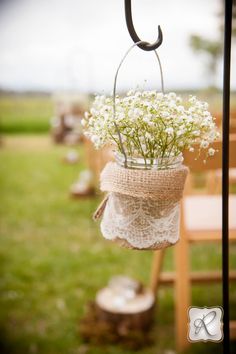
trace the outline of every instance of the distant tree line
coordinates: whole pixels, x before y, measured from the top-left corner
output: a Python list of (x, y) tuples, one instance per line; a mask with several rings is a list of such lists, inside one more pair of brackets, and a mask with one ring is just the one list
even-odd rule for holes
[[(211, 86), (214, 87), (215, 85), (215, 78), (217, 70), (217, 66), (219, 61), (222, 56), (223, 48), (224, 21), (224, 0), (221, 0), (221, 11), (217, 14), (219, 21), (219, 32), (218, 39), (214, 40), (200, 36), (196, 34), (192, 34), (190, 37), (190, 45), (193, 50), (196, 54), (202, 54), (206, 56), (208, 60), (207, 67), (207, 71), (211, 80)], [(233, 10), (232, 27), (232, 31), (233, 41), (236, 36), (236, 0), (233, 0)]]

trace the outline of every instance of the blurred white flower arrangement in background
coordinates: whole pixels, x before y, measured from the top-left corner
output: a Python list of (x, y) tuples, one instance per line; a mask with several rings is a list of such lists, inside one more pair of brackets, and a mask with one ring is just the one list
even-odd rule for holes
[(206, 152), (205, 157), (214, 155), (215, 150), (209, 145), (219, 137), (215, 121), (208, 109), (208, 104), (199, 100), (194, 96), (189, 96), (188, 102), (183, 103), (181, 98), (173, 92), (165, 94), (155, 91), (141, 91), (130, 90), (123, 98), (117, 95), (115, 99), (116, 113), (114, 119), (113, 104), (113, 97), (100, 96), (96, 96), (89, 112), (86, 112), (85, 117), (82, 121), (84, 128), (85, 134), (94, 144), (96, 148), (100, 148), (109, 143), (113, 145), (116, 151), (122, 153), (122, 149), (114, 122), (115, 120), (121, 136), (123, 146), (127, 156), (134, 157), (141, 157), (145, 159), (167, 158), (178, 156), (186, 149), (190, 151), (194, 151), (194, 145), (198, 144), (200, 152), (203, 148)]

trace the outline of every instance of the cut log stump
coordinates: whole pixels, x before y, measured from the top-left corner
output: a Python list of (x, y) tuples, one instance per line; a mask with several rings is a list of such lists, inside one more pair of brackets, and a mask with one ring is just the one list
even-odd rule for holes
[(82, 320), (80, 328), (80, 332), (85, 341), (101, 344), (118, 343), (130, 348), (137, 349), (151, 344), (152, 340), (150, 335), (150, 331), (153, 320), (155, 301), (154, 293), (149, 289), (142, 288), (141, 291), (132, 298), (125, 300), (123, 296), (114, 293), (108, 286), (98, 291), (94, 302), (90, 305), (85, 317)]

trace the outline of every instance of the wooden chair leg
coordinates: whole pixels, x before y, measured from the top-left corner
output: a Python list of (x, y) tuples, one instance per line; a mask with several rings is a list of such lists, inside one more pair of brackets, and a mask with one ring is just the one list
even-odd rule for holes
[(190, 305), (190, 283), (189, 260), (189, 245), (185, 231), (183, 219), (183, 206), (181, 211), (180, 230), (180, 241), (176, 244), (175, 249), (175, 269), (176, 273), (175, 282), (175, 307), (176, 345), (177, 350), (181, 351), (187, 348), (190, 344), (187, 338), (188, 328), (188, 309)]
[(158, 250), (154, 252), (153, 259), (152, 267), (151, 272), (150, 283), (150, 287), (155, 295), (156, 295), (157, 291), (160, 281), (160, 274), (162, 269), (163, 261), (165, 251), (164, 249), (162, 250)]

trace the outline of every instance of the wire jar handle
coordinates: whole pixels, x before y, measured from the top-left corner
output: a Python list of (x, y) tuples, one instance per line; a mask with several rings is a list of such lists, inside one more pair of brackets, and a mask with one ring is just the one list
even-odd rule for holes
[[(114, 123), (118, 136), (120, 144), (122, 154), (124, 155), (124, 165), (126, 169), (127, 167), (127, 157), (122, 140), (121, 134), (117, 124), (116, 121), (116, 101), (115, 103), (116, 95), (117, 80), (119, 72), (119, 71), (123, 63), (130, 52), (133, 48), (141, 44), (146, 44), (146, 42), (142, 41), (138, 41), (129, 48), (120, 62), (116, 72), (114, 81), (113, 90), (113, 115)], [(160, 71), (161, 81), (161, 88), (163, 95), (164, 93), (164, 85), (163, 72), (161, 62), (158, 54), (156, 50), (154, 50), (155, 55), (157, 59)]]

